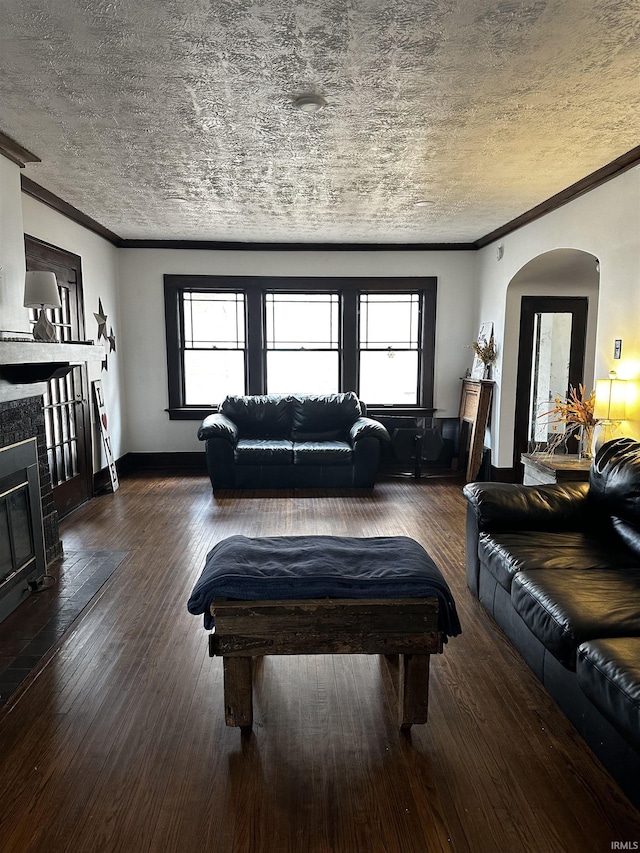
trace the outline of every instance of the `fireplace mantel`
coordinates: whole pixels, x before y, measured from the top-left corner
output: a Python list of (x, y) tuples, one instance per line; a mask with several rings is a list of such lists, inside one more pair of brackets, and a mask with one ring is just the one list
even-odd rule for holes
[(28, 340), (14, 341), (0, 340), (0, 365), (7, 364), (19, 364), (53, 362), (65, 362), (76, 365), (91, 361), (99, 361), (103, 359), (105, 353), (103, 345), (96, 345), (88, 342), (68, 343), (46, 343)]
[[(9, 401), (44, 393), (44, 382), (55, 375), (62, 375), (73, 366), (90, 362), (103, 361), (105, 354), (104, 346), (86, 342), (47, 343), (28, 340), (0, 340), (0, 401)], [(51, 370), (50, 376), (47, 369), (50, 364)]]

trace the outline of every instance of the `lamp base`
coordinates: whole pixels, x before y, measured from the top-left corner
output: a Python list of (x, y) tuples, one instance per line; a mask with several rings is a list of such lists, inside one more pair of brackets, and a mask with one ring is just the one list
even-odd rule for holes
[(33, 328), (33, 334), (34, 340), (49, 343), (57, 342), (56, 331), (54, 327), (47, 317), (44, 308), (42, 308), (37, 321)]
[(604, 419), (599, 422), (600, 429), (597, 436), (595, 444), (595, 451), (597, 452), (602, 445), (614, 439), (617, 428), (620, 424), (620, 421), (613, 421)]

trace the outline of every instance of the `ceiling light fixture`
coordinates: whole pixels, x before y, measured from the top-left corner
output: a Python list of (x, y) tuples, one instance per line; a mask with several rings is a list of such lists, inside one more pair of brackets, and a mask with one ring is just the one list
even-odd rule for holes
[(314, 94), (306, 94), (295, 98), (293, 103), (296, 108), (307, 113), (316, 113), (328, 104), (325, 99), (318, 95)]
[(423, 199), (425, 200), (419, 200), (414, 202), (414, 206), (417, 207), (426, 207), (434, 204), (435, 202), (432, 200)]

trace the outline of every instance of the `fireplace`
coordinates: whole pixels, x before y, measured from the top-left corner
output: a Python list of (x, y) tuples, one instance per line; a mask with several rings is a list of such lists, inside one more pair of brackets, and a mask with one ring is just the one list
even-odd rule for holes
[(36, 439), (40, 481), (40, 495), (43, 519), (46, 563), (49, 564), (62, 555), (63, 549), (59, 535), (58, 514), (54, 506), (53, 495), (46, 445), (44, 416), (41, 396), (34, 396), (0, 403), (0, 449), (31, 439)]
[(6, 617), (33, 589), (45, 573), (46, 567), (37, 439), (31, 438), (0, 449), (0, 620)]
[[(39, 475), (39, 485), (35, 486), (40, 505), (39, 516), (41, 520), (33, 534), (38, 563), (34, 571), (37, 576), (44, 574), (44, 568), (40, 571), (40, 562), (44, 567), (63, 555), (63, 547), (59, 534), (58, 513), (54, 504), (53, 490), (48, 458), (42, 395), (47, 387), (45, 380), (59, 370), (74, 365), (100, 361), (104, 358), (104, 346), (71, 342), (51, 344), (35, 342), (24, 333), (19, 339), (0, 331), (0, 453), (26, 442), (36, 449), (36, 471)], [(32, 573), (30, 567), (16, 571), (12, 563), (0, 576), (9, 574), (13, 580), (0, 581), (0, 604), (3, 588), (10, 588), (11, 599), (15, 600), (19, 590), (28, 589)], [(0, 561), (6, 566), (6, 541), (0, 544)], [(44, 540), (44, 557), (38, 552), (37, 541), (39, 534)], [(27, 505), (32, 508), (31, 483)], [(0, 605), (0, 619), (7, 615)], [(35, 510), (31, 509), (31, 518), (36, 519)], [(21, 544), (19, 550), (24, 550), (28, 546)], [(14, 524), (20, 525), (16, 517)]]

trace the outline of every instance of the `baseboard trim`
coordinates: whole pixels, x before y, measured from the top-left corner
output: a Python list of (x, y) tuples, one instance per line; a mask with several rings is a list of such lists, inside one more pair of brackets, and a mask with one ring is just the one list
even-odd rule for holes
[[(116, 463), (118, 476), (122, 478), (140, 471), (160, 470), (181, 473), (207, 475), (205, 454), (198, 452), (130, 452), (119, 458)], [(511, 483), (517, 482), (515, 468), (499, 468), (492, 465), (490, 469), (492, 481)], [(103, 468), (94, 473), (94, 494), (110, 490), (110, 476), (107, 468)]]
[(514, 483), (518, 482), (516, 469), (512, 467), (499, 468), (491, 465), (491, 480), (495, 482), (510, 483)]
[(103, 468), (93, 473), (93, 494), (94, 496), (110, 490), (110, 476), (107, 468)]
[(200, 452), (130, 452), (124, 456), (126, 473), (131, 473), (137, 471), (154, 469), (206, 474), (206, 463), (204, 451)]
[[(205, 452), (130, 452), (119, 458), (116, 462), (118, 477), (122, 479), (129, 475), (142, 471), (161, 471), (188, 474), (207, 475)], [(111, 490), (111, 484), (108, 468), (105, 467), (94, 473), (93, 481), (94, 495)]]

